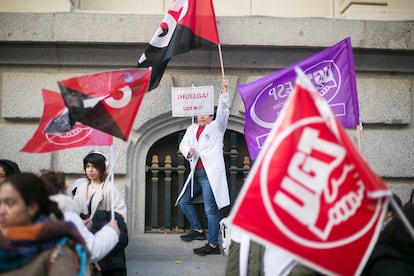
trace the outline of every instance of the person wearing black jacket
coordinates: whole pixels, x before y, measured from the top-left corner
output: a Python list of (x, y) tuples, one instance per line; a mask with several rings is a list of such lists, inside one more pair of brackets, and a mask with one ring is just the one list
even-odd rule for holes
[[(95, 274), (105, 276), (126, 276), (127, 274), (125, 253), (125, 249), (128, 244), (128, 235), (127, 226), (123, 217), (119, 214), (115, 212), (115, 220), (117, 221), (120, 231), (119, 242), (111, 252), (105, 257), (100, 261), (94, 264), (95, 268), (94, 269)], [(92, 227), (91, 232), (95, 233), (101, 229), (111, 218), (111, 211), (97, 210), (92, 219)]]
[[(409, 275), (413, 275), (414, 269), (414, 241), (403, 223), (398, 216), (394, 216), (382, 231), (375, 247), (367, 262), (365, 267), (361, 275), (365, 276), (376, 275), (374, 276), (396, 275), (400, 276)], [(412, 226), (414, 226), (414, 205), (410, 204), (403, 209), (404, 214)]]

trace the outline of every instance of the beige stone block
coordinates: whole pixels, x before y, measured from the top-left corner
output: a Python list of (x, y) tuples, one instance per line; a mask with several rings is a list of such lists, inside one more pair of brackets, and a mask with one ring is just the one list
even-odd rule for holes
[(171, 112), (171, 89), (173, 86), (173, 82), (172, 77), (168, 74), (164, 74), (158, 87), (151, 91), (145, 94), (142, 102), (137, 114), (133, 127), (135, 131), (139, 129), (144, 125), (163, 114)]
[(361, 0), (357, 1), (343, 0), (341, 4), (338, 7), (338, 13), (339, 17), (349, 19), (377, 20), (414, 20), (414, 1), (410, 0)]
[(412, 116), (412, 97), (411, 93), (412, 83), (409, 79), (393, 78), (386, 78), (362, 77), (357, 80), (358, 97), (359, 101), (360, 119), (363, 124), (369, 123), (397, 124), (410, 124)]
[(19, 124), (8, 124), (0, 126), (0, 144), (2, 145), (0, 149), (0, 154), (1, 158), (11, 159), (17, 163), (22, 172), (23, 171), (33, 172), (37, 173), (41, 169), (47, 169), (51, 168), (52, 155), (48, 153), (41, 154), (37, 154), (22, 152), (20, 150), (32, 137), (34, 133), (37, 128), (37, 124), (29, 124), (25, 125)]
[(364, 129), (361, 133), (361, 137), (362, 145), (361, 150), (367, 161), (378, 174), (383, 177), (414, 177), (414, 151), (412, 150), (414, 147), (414, 129), (406, 129)]
[(0, 30), (0, 40), (25, 41), (47, 41), (53, 39), (54, 31), (55, 19), (54, 14), (50, 13), (35, 14), (33, 13), (4, 13), (0, 15), (0, 25), (2, 26)]
[(57, 81), (76, 76), (76, 73), (48, 73), (26, 72), (22, 73), (14, 72), (3, 72), (3, 79), (1, 88), (2, 98), (2, 118), (40, 118), (43, 111), (42, 87), (60, 93), (58, 88)]
[[(215, 0), (213, 1), (214, 5), (214, 8), (216, 16), (216, 17), (225, 16), (246, 16), (251, 15), (251, 4), (252, 0), (224, 0), (226, 1), (219, 0)], [(218, 21), (220, 21), (220, 18), (218, 18)]]
[(80, 10), (118, 12), (130, 13), (149, 14), (159, 14), (163, 13), (164, 0), (154, 0), (150, 1), (144, 0), (119, 0), (115, 1), (111, 0), (81, 0), (79, 7)]
[(154, 34), (162, 19), (161, 15), (158, 16), (125, 14), (107, 13), (61, 13), (56, 15), (54, 35), (57, 41), (94, 42), (120, 42), (124, 43), (141, 41), (139, 42), (148, 43)]
[(281, 0), (274, 0), (270, 1), (266, 0), (251, 0), (251, 15), (261, 15), (283, 17), (333, 17), (332, 10), (332, 0), (314, 0), (310, 1), (296, 0), (291, 0), (287, 1)]
[(2, 0), (0, 3), (0, 12), (31, 12), (35, 13), (42, 12), (66, 12), (71, 11), (72, 4), (70, 0)]

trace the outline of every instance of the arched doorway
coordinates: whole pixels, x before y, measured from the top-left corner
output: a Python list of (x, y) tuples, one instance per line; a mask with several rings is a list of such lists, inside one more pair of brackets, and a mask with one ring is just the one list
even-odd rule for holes
[[(145, 232), (173, 232), (182, 231), (189, 227), (188, 222), (184, 219), (180, 209), (175, 204), (176, 199), (189, 172), (188, 163), (177, 149), (185, 130), (180, 130), (164, 137), (155, 142), (149, 149), (146, 159), (145, 194)], [(250, 168), (250, 162), (246, 145), (243, 134), (228, 129), (225, 134), (224, 145), (224, 156), (226, 165), (231, 202), (233, 203), (239, 191)], [(231, 206), (221, 209), (222, 216), (227, 216), (231, 210)], [(199, 208), (200, 218), (204, 217), (202, 205), (201, 203)]]

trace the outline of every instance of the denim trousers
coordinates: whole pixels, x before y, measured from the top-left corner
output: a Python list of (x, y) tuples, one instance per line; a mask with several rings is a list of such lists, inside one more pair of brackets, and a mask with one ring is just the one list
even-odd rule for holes
[[(204, 208), (207, 219), (208, 225), (208, 241), (210, 244), (217, 245), (218, 243), (219, 226), (220, 216), (218, 208), (208, 179), (204, 169), (196, 169), (194, 174), (193, 195), (194, 198), (201, 194), (202, 192), (202, 196), (204, 204)], [(203, 229), (202, 225), (198, 216), (197, 210), (192, 202), (193, 198), (191, 196), (191, 183), (188, 184), (185, 191), (179, 202), (180, 207), (184, 214), (190, 223), (192, 229)]]

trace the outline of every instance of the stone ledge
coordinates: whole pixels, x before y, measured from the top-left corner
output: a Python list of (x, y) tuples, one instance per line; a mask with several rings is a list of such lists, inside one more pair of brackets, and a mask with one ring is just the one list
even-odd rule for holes
[[(221, 43), (229, 45), (252, 45), (322, 47), (330, 46), (348, 36), (352, 38), (353, 47), (359, 48), (413, 50), (414, 46), (414, 38), (412, 34), (414, 27), (414, 21), (372, 21), (323, 18), (289, 18), (257, 16), (237, 17), (217, 17), (218, 26)], [(9, 42), (26, 42), (31, 41), (68, 43), (72, 42), (89, 43), (95, 42), (108, 43), (148, 43), (162, 19), (163, 15), (151, 15), (69, 12), (60, 13), (0, 13), (0, 41)], [(263, 28), (269, 29), (264, 33)]]
[(28, 11), (35, 12), (70, 12), (72, 8), (71, 0), (34, 0), (36, 1), (30, 0), (2, 0), (0, 3), (0, 11), (5, 12), (24, 12)]

